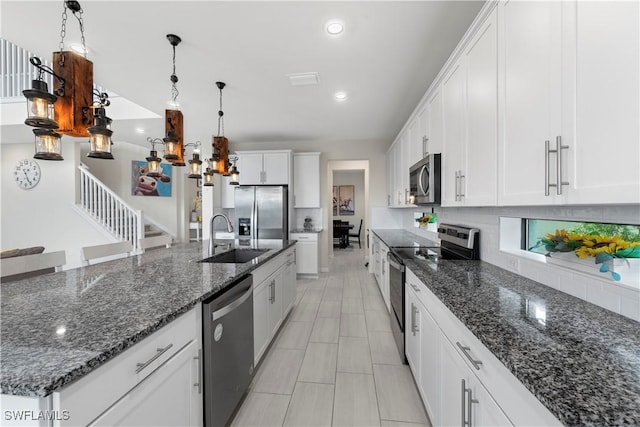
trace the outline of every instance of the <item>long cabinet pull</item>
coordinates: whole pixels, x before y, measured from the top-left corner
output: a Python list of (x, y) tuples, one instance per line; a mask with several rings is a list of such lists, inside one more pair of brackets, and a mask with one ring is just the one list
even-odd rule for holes
[(455, 190), (455, 201), (458, 201), (459, 199), (458, 189), (459, 175), (458, 171), (456, 169), (455, 174), (455, 186), (454, 184)]
[(470, 387), (468, 390), (467, 388), (468, 396), (467, 404), (468, 420), (468, 426), (471, 427), (473, 426), (473, 415), (472, 404), (475, 403), (479, 403), (478, 399), (473, 399), (472, 393), (472, 389)]
[[(550, 160), (549, 158), (551, 153), (556, 153), (559, 151), (556, 149), (550, 149), (550, 140), (545, 140), (545, 196), (550, 196), (550, 190), (549, 192), (550, 187), (556, 187), (559, 185), (550, 183), (550, 176), (549, 178), (550, 168), (549, 166)], [(557, 161), (557, 155), (556, 158)], [(556, 166), (557, 169), (557, 163)]]
[(193, 386), (198, 387), (198, 394), (201, 394), (202, 390), (202, 360), (201, 356), (202, 352), (202, 349), (198, 349), (198, 356), (193, 357), (195, 358), (193, 359), (197, 361), (198, 372), (197, 377), (198, 379), (196, 383), (195, 382)]
[(415, 292), (419, 292), (421, 291), (420, 288), (413, 284), (410, 284), (410, 285), (413, 289)]
[(471, 348), (467, 346), (463, 346), (460, 342), (456, 342), (456, 344), (476, 369), (476, 370), (480, 370), (480, 365), (483, 365), (482, 361), (473, 359), (469, 352)]
[(145, 362), (141, 363), (137, 363), (137, 364), (136, 374), (139, 373), (172, 347), (173, 347), (173, 344), (169, 344), (169, 345), (163, 348), (157, 348), (157, 352), (155, 355)]
[(461, 427), (466, 427), (467, 423), (465, 411), (466, 404), (465, 406), (466, 394), (467, 390), (466, 385), (465, 378), (461, 379), (461, 400), (460, 398), (461, 406)]
[(415, 307), (413, 303), (411, 303), (411, 331), (414, 336), (415, 336)]
[(556, 140), (557, 162), (557, 183), (556, 187), (558, 196), (562, 194), (562, 185), (569, 185), (569, 181), (563, 181), (562, 178), (563, 174), (562, 157), (562, 150), (569, 149), (569, 145), (562, 145), (562, 137), (557, 135)]
[(459, 173), (459, 200), (462, 201), (462, 198), (465, 197), (465, 193), (463, 193), (463, 177), (465, 181), (466, 184), (466, 176), (464, 175), (462, 170), (460, 170)]

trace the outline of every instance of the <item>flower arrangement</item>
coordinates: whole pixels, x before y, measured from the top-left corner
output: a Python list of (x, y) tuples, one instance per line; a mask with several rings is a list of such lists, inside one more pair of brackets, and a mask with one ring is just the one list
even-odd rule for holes
[(603, 273), (609, 272), (615, 281), (620, 281), (620, 274), (614, 271), (611, 266), (614, 259), (624, 259), (628, 266), (629, 264), (628, 258), (640, 258), (640, 241), (633, 242), (622, 239), (620, 235), (608, 236), (574, 233), (564, 230), (556, 230), (554, 234), (548, 234), (537, 243), (532, 249), (542, 246), (547, 250), (546, 256), (550, 256), (550, 252), (574, 252), (577, 257), (581, 259), (585, 259), (591, 257), (595, 258), (595, 264), (601, 264), (599, 271)]
[(423, 213), (422, 216), (416, 216), (415, 220), (420, 228), (424, 228), (427, 227), (427, 224), (432, 223), (436, 223), (437, 221), (437, 214), (433, 213), (429, 214)]

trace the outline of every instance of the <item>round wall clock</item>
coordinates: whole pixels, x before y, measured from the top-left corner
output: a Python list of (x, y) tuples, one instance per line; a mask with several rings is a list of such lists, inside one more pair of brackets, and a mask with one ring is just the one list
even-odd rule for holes
[(34, 187), (39, 183), (41, 176), (41, 170), (39, 164), (35, 160), (27, 159), (23, 159), (18, 162), (14, 169), (14, 176), (16, 184), (23, 189), (30, 189)]

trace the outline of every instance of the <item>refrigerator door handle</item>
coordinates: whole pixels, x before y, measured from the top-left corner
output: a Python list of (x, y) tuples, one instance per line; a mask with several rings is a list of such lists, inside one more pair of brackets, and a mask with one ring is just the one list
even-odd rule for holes
[(251, 234), (251, 239), (257, 239), (258, 237), (257, 235), (258, 231), (257, 224), (258, 226), (257, 217), (257, 203), (255, 189), (253, 191), (253, 204), (251, 214), (252, 229)]

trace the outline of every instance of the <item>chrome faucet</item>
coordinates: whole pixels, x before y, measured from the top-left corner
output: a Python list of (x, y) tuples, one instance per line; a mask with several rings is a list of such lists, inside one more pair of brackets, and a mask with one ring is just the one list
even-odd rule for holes
[(210, 228), (209, 251), (209, 257), (216, 253), (215, 252), (214, 237), (215, 233), (213, 228), (214, 220), (218, 217), (222, 217), (226, 220), (227, 226), (227, 232), (232, 233), (234, 232), (233, 226), (231, 222), (227, 216), (221, 213), (213, 215), (210, 221)]

